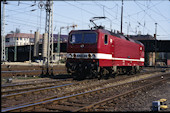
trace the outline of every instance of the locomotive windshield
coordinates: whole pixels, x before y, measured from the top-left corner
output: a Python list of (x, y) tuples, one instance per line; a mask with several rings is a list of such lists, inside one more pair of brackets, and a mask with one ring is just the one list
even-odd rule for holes
[(70, 43), (74, 44), (85, 43), (89, 43), (87, 44), (91, 43), (90, 44), (98, 42), (97, 41), (97, 34), (95, 33), (75, 33), (77, 34), (72, 34), (70, 38)]
[(71, 43), (82, 43), (82, 34), (72, 34), (70, 40)]

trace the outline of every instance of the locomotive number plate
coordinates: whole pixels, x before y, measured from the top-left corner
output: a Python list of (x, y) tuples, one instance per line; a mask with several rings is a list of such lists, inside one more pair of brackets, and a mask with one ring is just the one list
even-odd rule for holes
[(81, 58), (87, 58), (89, 56), (87, 54), (81, 53), (76, 55), (78, 56), (76, 57)]

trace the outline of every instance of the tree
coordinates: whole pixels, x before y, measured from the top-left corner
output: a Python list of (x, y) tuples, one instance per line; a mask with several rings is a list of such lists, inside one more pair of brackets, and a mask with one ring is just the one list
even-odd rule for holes
[(20, 29), (18, 28), (17, 27), (15, 33), (20, 33)]
[(13, 31), (11, 31), (9, 32), (13, 34), (14, 33), (20, 33), (20, 29), (18, 28), (16, 28), (15, 32)]
[(15, 31), (10, 31), (11, 34), (15, 33), (13, 32)]

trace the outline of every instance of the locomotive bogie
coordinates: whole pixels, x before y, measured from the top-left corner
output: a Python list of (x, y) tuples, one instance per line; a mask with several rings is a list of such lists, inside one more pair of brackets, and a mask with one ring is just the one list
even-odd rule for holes
[(72, 62), (66, 62), (67, 72), (72, 74), (73, 76), (76, 75), (77, 77), (77, 74), (79, 78), (92, 77), (97, 77), (98, 75), (98, 66), (99, 68), (98, 63), (98, 61), (96, 60), (84, 60), (86, 61), (82, 60), (79, 60), (75, 62), (70, 61)]

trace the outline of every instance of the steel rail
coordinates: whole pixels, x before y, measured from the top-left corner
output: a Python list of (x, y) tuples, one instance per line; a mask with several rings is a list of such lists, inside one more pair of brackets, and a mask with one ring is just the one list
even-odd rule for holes
[[(4, 73), (14, 73), (19, 72), (17, 73), (26, 72), (42, 72), (42, 70), (12, 70), (14, 71), (10, 70), (12, 71), (1, 71), (2, 75)], [(67, 71), (65, 69), (62, 69), (58, 70), (53, 70), (54, 72), (57, 71)]]
[[(27, 74), (28, 76), (35, 75), (40, 75), (42, 71), (43, 70), (28, 70), (30, 71), (26, 70), (20, 70), (18, 71), (3, 71), (1, 74), (2, 77), (11, 76), (22, 75)], [(67, 71), (63, 69), (61, 70), (56, 70), (52, 71), (55, 73), (53, 74), (67, 73)]]
[[(26, 83), (24, 82), (24, 83), (18, 83), (18, 84), (7, 84), (7, 85), (1, 85), (1, 88), (10, 88), (11, 87), (25, 86), (25, 85), (34, 85), (34, 84), (39, 84), (39, 83), (48, 83), (48, 82), (55, 82), (55, 81), (60, 81), (60, 80), (49, 80), (50, 79), (38, 80), (38, 81), (36, 80), (35, 82), (28, 82), (28, 83)], [(61, 81), (62, 81), (62, 80)]]
[[(25, 96), (27, 94), (39, 92), (47, 90), (58, 89), (64, 88), (69, 86), (83, 84), (89, 81), (86, 80), (84, 81), (78, 81), (77, 83), (77, 81), (74, 83), (70, 83), (59, 85), (55, 86), (57, 85), (51, 87), (47, 87), (41, 88), (39, 89), (35, 88), (32, 90), (25, 91), (17, 93), (15, 93), (4, 95), (1, 96), (1, 99), (4, 99), (13, 97), (18, 96), (16, 97), (23, 95)], [(93, 81), (95, 81), (94, 79)]]
[[(2, 95), (7, 95), (13, 93), (17, 93), (15, 92), (20, 93), (18, 92), (33, 90), (42, 88), (56, 86), (55, 82), (56, 83), (68, 82), (70, 81), (66, 81), (56, 80), (57, 81), (53, 81), (39, 82), (34, 83), (22, 84), (18, 84), (13, 86), (9, 86), (5, 87), (6, 88), (11, 87), (22, 87), (27, 86), (27, 88), (16, 89), (12, 88), (12, 90), (8, 90), (6, 91), (7, 90), (3, 89), (4, 87), (2, 87), (2, 89), (0, 90), (4, 90), (5, 90), (5, 91), (1, 91), (1, 96)], [(36, 85), (38, 86), (36, 88), (35, 84)], [(30, 87), (30, 86), (34, 86), (35, 87)], [(47, 83), (50, 85), (46, 85)], [(42, 85), (40, 86), (37, 85)], [(44, 83), (45, 85), (43, 85)]]
[(40, 89), (36, 89), (36, 88), (32, 90), (20, 92), (21, 93), (15, 93), (6, 95), (2, 95), (1, 98), (8, 98), (13, 96), (17, 96), (25, 94), (34, 93), (38, 92), (52, 89), (65, 87), (71, 85), (75, 84), (73, 83), (69, 83), (67, 84), (59, 85), (55, 86), (42, 88)]
[(41, 84), (47, 83), (51, 83), (60, 82), (60, 80), (52, 80), (54, 81), (48, 80), (50, 81), (38, 81), (34, 82), (30, 83), (32, 82), (26, 83), (17, 84), (3, 85), (2, 84), (1, 89), (5, 89), (9, 88), (14, 89), (14, 87), (20, 87), (32, 85), (37, 85), (43, 83)]

